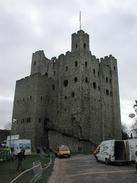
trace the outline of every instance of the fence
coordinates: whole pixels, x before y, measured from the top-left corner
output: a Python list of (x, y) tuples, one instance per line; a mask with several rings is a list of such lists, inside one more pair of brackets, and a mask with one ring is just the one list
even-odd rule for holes
[(0, 162), (6, 161), (10, 159), (10, 150), (7, 148), (0, 148)]
[(50, 156), (50, 160), (49, 163), (42, 168), (41, 162), (39, 161), (33, 162), (33, 167), (24, 171), (11, 181), (10, 183), (34, 183), (39, 179), (41, 178), (43, 170), (44, 168), (44, 170), (50, 166), (52, 162), (52, 156)]

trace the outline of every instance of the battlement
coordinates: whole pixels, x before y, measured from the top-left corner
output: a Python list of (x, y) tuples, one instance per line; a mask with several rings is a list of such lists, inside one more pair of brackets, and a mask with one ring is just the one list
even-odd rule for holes
[(89, 51), (89, 35), (82, 30), (80, 30), (76, 33), (73, 33), (72, 36), (72, 43), (70, 44), (72, 44), (71, 48), (72, 52), (79, 51), (83, 51), (81, 50), (85, 51)]
[(105, 58), (100, 58), (100, 63), (110, 67), (110, 68), (115, 67), (114, 71), (116, 69), (117, 65), (117, 60), (114, 56), (110, 55), (108, 56), (103, 57)]

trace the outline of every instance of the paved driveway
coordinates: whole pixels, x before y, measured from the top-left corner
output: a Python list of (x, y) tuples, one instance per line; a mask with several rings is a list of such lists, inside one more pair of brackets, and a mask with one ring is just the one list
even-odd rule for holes
[(102, 163), (97, 163), (92, 155), (77, 155), (67, 159), (56, 159), (55, 162), (54, 169), (51, 177), (49, 181), (49, 183), (137, 183), (137, 173), (135, 170), (135, 165), (125, 166), (108, 165), (108, 166)]

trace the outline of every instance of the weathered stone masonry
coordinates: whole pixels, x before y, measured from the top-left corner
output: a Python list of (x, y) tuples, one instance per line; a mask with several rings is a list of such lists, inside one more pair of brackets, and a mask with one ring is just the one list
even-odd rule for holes
[(121, 138), (121, 126), (120, 111), (119, 92), (118, 79), (117, 60), (111, 55), (98, 59), (92, 54), (89, 48), (89, 35), (82, 30), (80, 30), (76, 33), (72, 34), (72, 40), (71, 51), (66, 52), (66, 54), (61, 54), (58, 58), (54, 57), (51, 60), (46, 58), (43, 51), (34, 52), (32, 57), (31, 72), (30, 76), (27, 77), (16, 82), (16, 86), (13, 113), (13, 119), (16, 119), (12, 126), (12, 134), (19, 134), (23, 138), (31, 138), (33, 148), (48, 146), (53, 149), (58, 145), (63, 144), (69, 145), (72, 151), (77, 151), (80, 146), (83, 150), (87, 150), (91, 148), (91, 143), (98, 143), (104, 139)]

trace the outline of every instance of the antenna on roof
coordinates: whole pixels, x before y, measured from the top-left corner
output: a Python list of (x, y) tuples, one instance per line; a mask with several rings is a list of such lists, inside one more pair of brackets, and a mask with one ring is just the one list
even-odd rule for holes
[(81, 10), (79, 13), (79, 28), (81, 31)]

